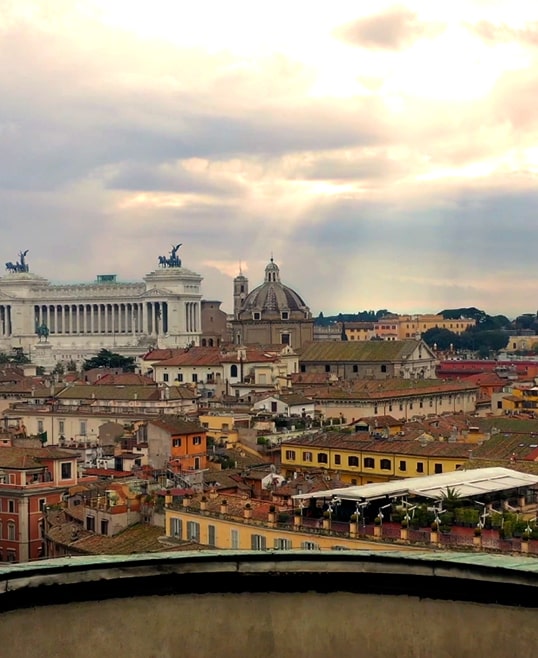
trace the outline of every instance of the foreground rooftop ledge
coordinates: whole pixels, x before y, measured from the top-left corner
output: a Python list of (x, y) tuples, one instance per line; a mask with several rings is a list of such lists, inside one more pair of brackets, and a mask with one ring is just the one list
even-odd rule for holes
[(538, 608), (538, 559), (480, 554), (432, 552), (412, 553), (365, 551), (197, 551), (178, 554), (162, 553), (127, 556), (100, 556), (61, 558), (0, 568), (0, 613), (14, 609), (83, 601), (111, 599), (136, 596), (263, 592), (350, 592), (381, 595), (402, 595), (427, 598), (491, 603)]

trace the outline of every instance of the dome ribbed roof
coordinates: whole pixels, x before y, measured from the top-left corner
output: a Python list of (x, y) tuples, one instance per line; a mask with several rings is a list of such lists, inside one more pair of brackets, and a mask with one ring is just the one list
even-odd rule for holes
[(240, 313), (248, 312), (249, 314), (255, 311), (270, 314), (279, 314), (283, 311), (294, 312), (300, 312), (302, 316), (309, 314), (309, 310), (304, 301), (296, 291), (281, 283), (279, 269), (272, 259), (265, 269), (265, 278), (264, 283), (257, 287), (248, 294), (242, 306)]

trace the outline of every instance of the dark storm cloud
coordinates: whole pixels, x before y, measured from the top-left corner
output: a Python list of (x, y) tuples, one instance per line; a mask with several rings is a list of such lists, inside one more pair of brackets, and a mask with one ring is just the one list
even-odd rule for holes
[(437, 24), (422, 22), (415, 13), (405, 7), (395, 6), (382, 12), (358, 19), (337, 29), (334, 36), (353, 45), (365, 48), (397, 51), (402, 50), (421, 38), (436, 35), (445, 28)]

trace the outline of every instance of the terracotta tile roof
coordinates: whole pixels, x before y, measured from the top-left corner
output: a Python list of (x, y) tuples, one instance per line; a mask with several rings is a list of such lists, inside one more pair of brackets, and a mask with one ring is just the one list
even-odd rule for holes
[(508, 460), (513, 457), (517, 459), (523, 459), (534, 458), (538, 444), (538, 434), (518, 434), (514, 433), (510, 434), (502, 432), (491, 436), (473, 449), (473, 458), (481, 459), (504, 460)]
[(161, 360), (155, 365), (159, 367), (176, 366), (207, 366), (220, 365), (222, 354), (221, 349), (217, 347), (193, 347), (175, 352), (173, 356)]
[(402, 421), (396, 419), (390, 415), (381, 415), (377, 416), (361, 417), (353, 422), (355, 423), (350, 423), (350, 425), (356, 424), (360, 422), (364, 422), (373, 427), (383, 428), (384, 427), (398, 427), (403, 425)]
[(155, 349), (150, 351), (142, 356), (142, 360), (151, 361), (159, 361), (172, 358), (174, 356), (184, 351), (184, 347), (183, 349)]
[(330, 373), (292, 373), (290, 377), (291, 383), (295, 386), (320, 385), (327, 385), (335, 377), (330, 375)]
[(460, 458), (468, 458), (470, 450), (476, 448), (476, 444), (460, 442), (451, 442), (431, 441), (425, 444), (412, 440), (373, 440), (368, 436), (362, 437), (360, 432), (355, 434), (348, 434), (331, 432), (297, 438), (287, 441), (282, 446), (282, 450), (295, 447), (307, 449), (309, 447), (321, 449), (334, 449), (383, 454), (404, 454), (420, 456), (432, 456)]
[(180, 419), (171, 418), (169, 419), (149, 420), (147, 425), (154, 425), (168, 432), (173, 435), (177, 434), (206, 433), (207, 430), (197, 423)]
[(22, 469), (43, 467), (43, 460), (56, 459), (72, 459), (77, 457), (76, 453), (55, 447), (32, 448), (6, 447), (0, 447), (0, 468), (7, 468)]
[(109, 373), (98, 379), (94, 383), (94, 385), (110, 385), (115, 386), (119, 385), (126, 386), (139, 386), (143, 385), (150, 386), (155, 386), (155, 381), (149, 377), (135, 373), (121, 373), (117, 374)]
[(373, 400), (379, 399), (405, 397), (423, 395), (430, 395), (436, 393), (452, 393), (477, 391), (477, 386), (471, 383), (437, 380), (410, 380), (397, 378), (382, 380), (362, 380), (347, 388), (336, 387), (306, 389), (305, 394), (320, 400), (343, 399), (352, 400), (369, 399)]
[[(83, 384), (71, 386), (65, 388), (56, 395), (57, 399), (62, 400), (83, 400), (87, 401), (98, 400), (124, 400), (157, 401), (161, 400), (163, 388), (154, 383), (151, 385), (129, 385), (125, 386), (121, 385), (95, 385)], [(193, 392), (176, 386), (166, 387), (167, 394), (169, 400), (182, 399), (189, 396), (194, 397)]]
[(314, 342), (305, 347), (300, 357), (300, 361), (304, 363), (331, 362), (372, 362), (387, 361), (392, 362), (404, 360), (410, 356), (419, 344), (416, 340), (405, 340), (403, 341), (324, 341)]

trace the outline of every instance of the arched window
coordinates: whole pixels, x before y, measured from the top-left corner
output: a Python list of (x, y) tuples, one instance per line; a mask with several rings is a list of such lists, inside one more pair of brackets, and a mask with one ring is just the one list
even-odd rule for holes
[(233, 364), (230, 371), (231, 377), (237, 377), (238, 373), (238, 369), (237, 365)]
[(213, 347), (214, 346), (213, 341), (214, 340), (210, 338), (208, 341), (208, 345), (211, 347)]
[(206, 345), (206, 339), (202, 339), (201, 343), (204, 348)]

